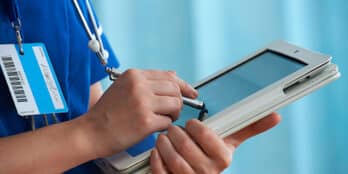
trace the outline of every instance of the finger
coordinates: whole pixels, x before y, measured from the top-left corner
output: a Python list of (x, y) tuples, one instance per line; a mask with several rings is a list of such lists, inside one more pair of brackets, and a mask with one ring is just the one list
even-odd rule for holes
[(179, 86), (175, 83), (171, 81), (157, 81), (153, 82), (150, 82), (150, 85), (152, 89), (153, 90), (155, 95), (164, 96), (170, 96), (177, 97), (181, 97), (181, 91)]
[(156, 114), (163, 115), (169, 115), (167, 116), (171, 117), (172, 121), (174, 121), (178, 119), (180, 112), (183, 106), (183, 100), (182, 102), (181, 98), (176, 97), (160, 96), (155, 96), (154, 99), (153, 110)]
[(238, 147), (241, 143), (247, 139), (263, 132), (273, 127), (279, 123), (281, 119), (281, 118), (278, 114), (274, 113), (273, 113), (268, 116), (245, 128), (225, 138), (224, 139), (225, 143), (229, 145), (230, 146)]
[(168, 138), (168, 137), (162, 134), (160, 134), (157, 140), (157, 146), (156, 146), (162, 159), (164, 163), (164, 164), (171, 173), (190, 174), (194, 174), (194, 172), (193, 170), (185, 160), (178, 154)]
[(212, 130), (206, 126), (201, 122), (197, 120), (191, 120), (186, 123), (186, 129), (188, 133), (196, 143), (198, 143), (206, 154), (212, 159), (215, 161), (219, 168), (219, 169), (223, 169), (229, 166), (229, 165), (231, 161), (232, 153), (231, 151), (222, 139)]
[(166, 168), (161, 158), (157, 149), (153, 149), (151, 155), (150, 161), (151, 169), (152, 174), (166, 174), (168, 173)]
[(144, 123), (140, 123), (144, 126), (145, 125), (149, 126), (148, 127), (148, 131), (149, 129), (151, 133), (155, 132), (164, 131), (162, 130), (167, 130), (168, 128), (172, 123), (172, 119), (169, 117), (164, 115), (152, 114), (154, 115), (143, 120)]
[(195, 171), (199, 173), (204, 173), (202, 172), (207, 171), (203, 168), (209, 166), (210, 162), (210, 160), (204, 153), (201, 149), (190, 137), (183, 129), (176, 126), (171, 125), (170, 127), (169, 125), (167, 136), (171, 142), (174, 146), (175, 150), (186, 160)]
[(173, 82), (177, 84), (180, 88), (181, 92), (183, 95), (184, 96), (192, 98), (196, 98), (198, 96), (198, 92), (190, 85), (178, 77), (177, 77), (175, 72), (171, 71), (163, 71), (151, 70), (147, 70), (149, 71), (144, 71), (144, 73), (148, 79), (153, 80), (168, 80)]

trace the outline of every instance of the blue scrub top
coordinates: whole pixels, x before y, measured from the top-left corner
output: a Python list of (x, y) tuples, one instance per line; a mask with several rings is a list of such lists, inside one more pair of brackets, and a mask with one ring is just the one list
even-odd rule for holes
[[(86, 112), (88, 108), (90, 85), (98, 81), (107, 76), (103, 67), (94, 53), (89, 50), (88, 45), (89, 40), (71, 0), (18, 0), (19, 4), (23, 27), (24, 43), (31, 43), (40, 42), (45, 44), (64, 94), (69, 107), (69, 113), (57, 115), (60, 121), (66, 121), (77, 117)], [(0, 137), (4, 137), (13, 135), (31, 130), (30, 120), (18, 116), (6, 83), (1, 71), (0, 76)], [(0, 44), (16, 43), (15, 34), (11, 25), (3, 3), (0, 3)], [(69, 174), (79, 174), (100, 173), (94, 163), (90, 162), (65, 172)], [(109, 44), (104, 34), (101, 38), (104, 40), (105, 48), (110, 52), (109, 64), (118, 68), (118, 63), (116, 57)], [(89, 24), (91, 25), (85, 5), (84, 0), (80, 0), (81, 7)], [(44, 122), (41, 117), (37, 117), (35, 126), (40, 127), (44, 126)], [(53, 124), (53, 120), (49, 119), (50, 123)]]

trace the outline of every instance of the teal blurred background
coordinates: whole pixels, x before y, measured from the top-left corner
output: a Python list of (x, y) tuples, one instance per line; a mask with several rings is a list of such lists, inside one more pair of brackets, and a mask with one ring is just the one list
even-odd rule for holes
[(224, 174), (250, 174), (254, 173), (263, 174), (275, 173), (290, 174), (346, 174), (348, 170), (348, 119), (347, 114), (348, 100), (348, 33), (348, 0), (265, 0), (261, 1), (225, 0), (148, 0), (144, 1), (128, 0), (108, 0), (98, 1), (94, 0), (95, 7), (106, 32), (121, 62), (121, 69), (135, 68), (176, 70), (180, 76), (191, 83), (193, 83), (249, 54), (275, 40), (285, 40), (300, 46), (322, 52), (333, 56), (333, 61), (339, 65), (342, 75), (339, 80), (281, 110), (283, 121), (279, 126), (272, 130), (248, 141), (239, 148), (235, 154), (232, 166)]

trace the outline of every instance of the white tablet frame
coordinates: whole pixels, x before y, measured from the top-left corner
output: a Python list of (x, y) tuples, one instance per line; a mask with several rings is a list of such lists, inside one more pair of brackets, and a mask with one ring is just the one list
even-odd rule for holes
[[(214, 130), (222, 137), (229, 135), (253, 123), (279, 108), (286, 105), (303, 96), (336, 79), (340, 76), (336, 65), (331, 64), (331, 57), (327, 55), (322, 54), (301, 48), (282, 41), (277, 41), (259, 50), (234, 64), (219, 71), (199, 82), (198, 84), (194, 85), (196, 88), (209, 82), (214, 79), (248, 61), (268, 50), (290, 57), (308, 65), (280, 80), (253, 94), (237, 103), (232, 105), (204, 121), (206, 125)], [(147, 163), (151, 150), (146, 152), (135, 157), (131, 157), (125, 151), (109, 158), (103, 159), (106, 164), (120, 173), (130, 173)], [(303, 83), (296, 86), (292, 86), (298, 82)]]

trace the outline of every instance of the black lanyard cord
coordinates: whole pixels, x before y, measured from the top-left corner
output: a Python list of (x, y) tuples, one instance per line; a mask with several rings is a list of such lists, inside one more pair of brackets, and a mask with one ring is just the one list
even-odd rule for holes
[(19, 5), (18, 0), (5, 0), (4, 4), (6, 5), (7, 12), (12, 26), (15, 31), (17, 43), (18, 43), (19, 49), (20, 54), (24, 55), (23, 43), (22, 28), (22, 24), (20, 14)]

